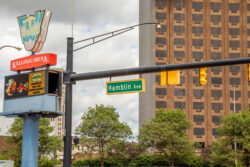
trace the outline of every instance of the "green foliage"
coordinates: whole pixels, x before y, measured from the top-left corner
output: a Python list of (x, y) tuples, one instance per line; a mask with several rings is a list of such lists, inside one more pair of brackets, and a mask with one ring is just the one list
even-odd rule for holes
[[(210, 161), (213, 166), (219, 165), (224, 166), (234, 166), (234, 161), (237, 156), (238, 166), (244, 165), (242, 166), (250, 166), (250, 112), (248, 111), (243, 111), (239, 113), (235, 113), (227, 115), (222, 119), (222, 125), (218, 130), (219, 133), (221, 137), (215, 142), (213, 144), (212, 148), (212, 152), (210, 156)], [(233, 146), (235, 141), (236, 141), (238, 146), (237, 151), (234, 151)]]
[(185, 164), (191, 164), (190, 157), (194, 156), (194, 144), (189, 140), (187, 135), (184, 131), (191, 126), (190, 122), (186, 120), (184, 112), (180, 110), (171, 110), (165, 111), (162, 109), (156, 111), (156, 116), (152, 118), (149, 122), (145, 123), (140, 131), (139, 136), (139, 140), (140, 144), (147, 148), (151, 147), (156, 148), (159, 152), (164, 154), (169, 161), (170, 165), (174, 166), (177, 162), (181, 162)]
[(122, 141), (127, 139), (132, 133), (131, 130), (127, 124), (119, 122), (119, 114), (115, 112), (115, 108), (109, 106), (106, 107), (103, 105), (98, 106), (97, 104), (95, 108), (89, 108), (88, 112), (84, 113), (81, 119), (82, 121), (80, 125), (76, 128), (76, 134), (80, 135), (84, 140), (86, 143), (84, 144), (90, 145), (90, 143), (93, 147), (97, 147), (99, 152), (101, 164), (102, 167), (104, 162), (104, 157), (106, 153), (107, 148), (114, 140), (118, 140)]
[(143, 167), (160, 166), (168, 166), (169, 164), (166, 158), (163, 154), (142, 154), (140, 155), (131, 161), (129, 165), (127, 166), (134, 167)]
[[(76, 161), (72, 163), (72, 166), (75, 167), (82, 167), (86, 166), (93, 167), (97, 167), (101, 166), (100, 161), (98, 158), (88, 158), (90, 159), (80, 160)], [(118, 166), (123, 166), (121, 162), (116, 160), (116, 159), (108, 157), (106, 158), (104, 158), (104, 166), (115, 166), (120, 167)]]
[[(49, 155), (53, 155), (55, 159), (56, 157), (56, 152), (58, 151), (62, 151), (63, 147), (62, 148), (63, 140), (58, 137), (48, 135), (53, 131), (53, 127), (51, 126), (50, 125), (49, 119), (42, 118), (39, 122), (39, 158), (43, 158)], [(8, 131), (9, 136), (5, 142), (9, 143), (15, 147), (10, 148), (7, 150), (9, 155), (10, 156), (14, 158), (15, 163), (15, 167), (20, 167), (21, 162), (22, 146), (22, 142), (23, 124), (23, 120), (19, 118), (16, 118)]]
[(47, 158), (40, 158), (38, 161), (38, 167), (54, 167), (56, 165), (60, 165), (61, 163), (59, 160), (53, 159), (52, 160)]
[(0, 155), (0, 160), (9, 160), (9, 157), (6, 155)]

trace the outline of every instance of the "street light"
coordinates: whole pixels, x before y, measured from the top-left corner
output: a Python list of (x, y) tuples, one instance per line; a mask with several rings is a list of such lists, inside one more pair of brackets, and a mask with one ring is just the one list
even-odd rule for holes
[[(74, 52), (87, 47), (95, 44), (108, 39), (119, 35), (132, 30), (136, 27), (142, 26), (145, 25), (156, 25), (156, 29), (162, 28), (161, 27), (159, 23), (149, 22), (146, 23), (142, 23), (135, 25), (116, 30), (108, 33), (106, 33), (92, 37), (74, 42), (74, 41), (73, 37), (69, 37), (67, 39), (67, 59), (66, 72), (64, 75), (64, 83), (66, 84), (66, 88), (65, 109), (65, 129), (66, 133), (64, 143), (64, 153), (63, 166), (66, 167), (71, 167), (71, 163), (72, 145), (72, 115), (72, 85), (75, 83), (71, 81), (71, 76), (74, 72), (73, 71), (73, 52)], [(72, 45), (77, 44), (83, 42), (90, 41), (91, 39), (92, 43), (85, 45), (82, 46), (74, 50)], [(73, 32), (72, 35), (73, 36)]]
[(6, 47), (14, 48), (15, 49), (19, 51), (23, 50), (22, 49), (22, 48), (14, 46), (8, 45), (3, 45), (5, 46), (1, 46), (0, 49), (0, 50)]

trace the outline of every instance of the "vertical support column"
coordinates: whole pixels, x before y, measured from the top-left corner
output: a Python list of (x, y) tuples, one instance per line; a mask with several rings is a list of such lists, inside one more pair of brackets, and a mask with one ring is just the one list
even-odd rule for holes
[[(63, 167), (71, 167), (71, 162), (72, 144), (72, 103), (72, 84), (71, 80), (72, 79), (68, 78), (69, 83), (66, 83), (66, 89), (65, 108), (65, 127), (66, 135), (64, 139), (64, 152)], [(66, 72), (70, 78), (70, 74), (73, 72), (73, 38), (69, 37), (71, 38), (67, 38), (67, 63)]]
[(37, 167), (38, 163), (38, 146), (39, 128), (39, 121), (40, 115), (32, 115), (34, 116), (24, 117), (23, 120), (23, 131), (22, 150), (22, 157), (21, 166), (24, 167)]

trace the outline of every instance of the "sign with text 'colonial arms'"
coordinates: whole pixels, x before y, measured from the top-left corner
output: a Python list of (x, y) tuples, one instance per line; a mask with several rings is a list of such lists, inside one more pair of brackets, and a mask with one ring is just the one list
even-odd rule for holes
[(107, 95), (118, 94), (129, 93), (133, 93), (144, 92), (145, 90), (145, 79), (136, 79), (132, 80), (116, 81), (109, 82), (106, 82), (106, 91)]
[(11, 71), (19, 71), (33, 69), (31, 68), (43, 67), (47, 65), (56, 65), (57, 63), (57, 55), (55, 54), (50, 53), (47, 53), (43, 54), (39, 54), (25, 57), (17, 59), (11, 61), (10, 68), (11, 66)]
[(49, 22), (51, 17), (51, 12), (49, 11), (44, 10), (40, 11), (36, 11), (35, 14), (36, 15), (32, 15), (26, 16), (26, 15), (18, 17), (18, 22), (20, 29), (21, 38), (25, 48), (27, 51), (40, 52), (40, 51), (42, 48), (45, 41), (48, 29)]

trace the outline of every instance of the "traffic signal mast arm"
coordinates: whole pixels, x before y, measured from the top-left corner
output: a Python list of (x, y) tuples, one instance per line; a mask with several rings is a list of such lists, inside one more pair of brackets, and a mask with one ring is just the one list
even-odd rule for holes
[(185, 63), (179, 64), (175, 64), (161, 65), (157, 66), (145, 67), (131, 68), (114, 70), (104, 71), (90, 72), (86, 73), (74, 74), (66, 74), (64, 78), (65, 78), (64, 82), (68, 83), (69, 82), (82, 80), (86, 80), (102, 78), (114, 77), (131, 75), (142, 74), (159, 72), (166, 71), (181, 70), (188, 69), (201, 68), (205, 67), (224, 66), (240, 64), (245, 64), (250, 63), (250, 57), (246, 58), (229, 59), (223, 60), (206, 61), (200, 62)]

